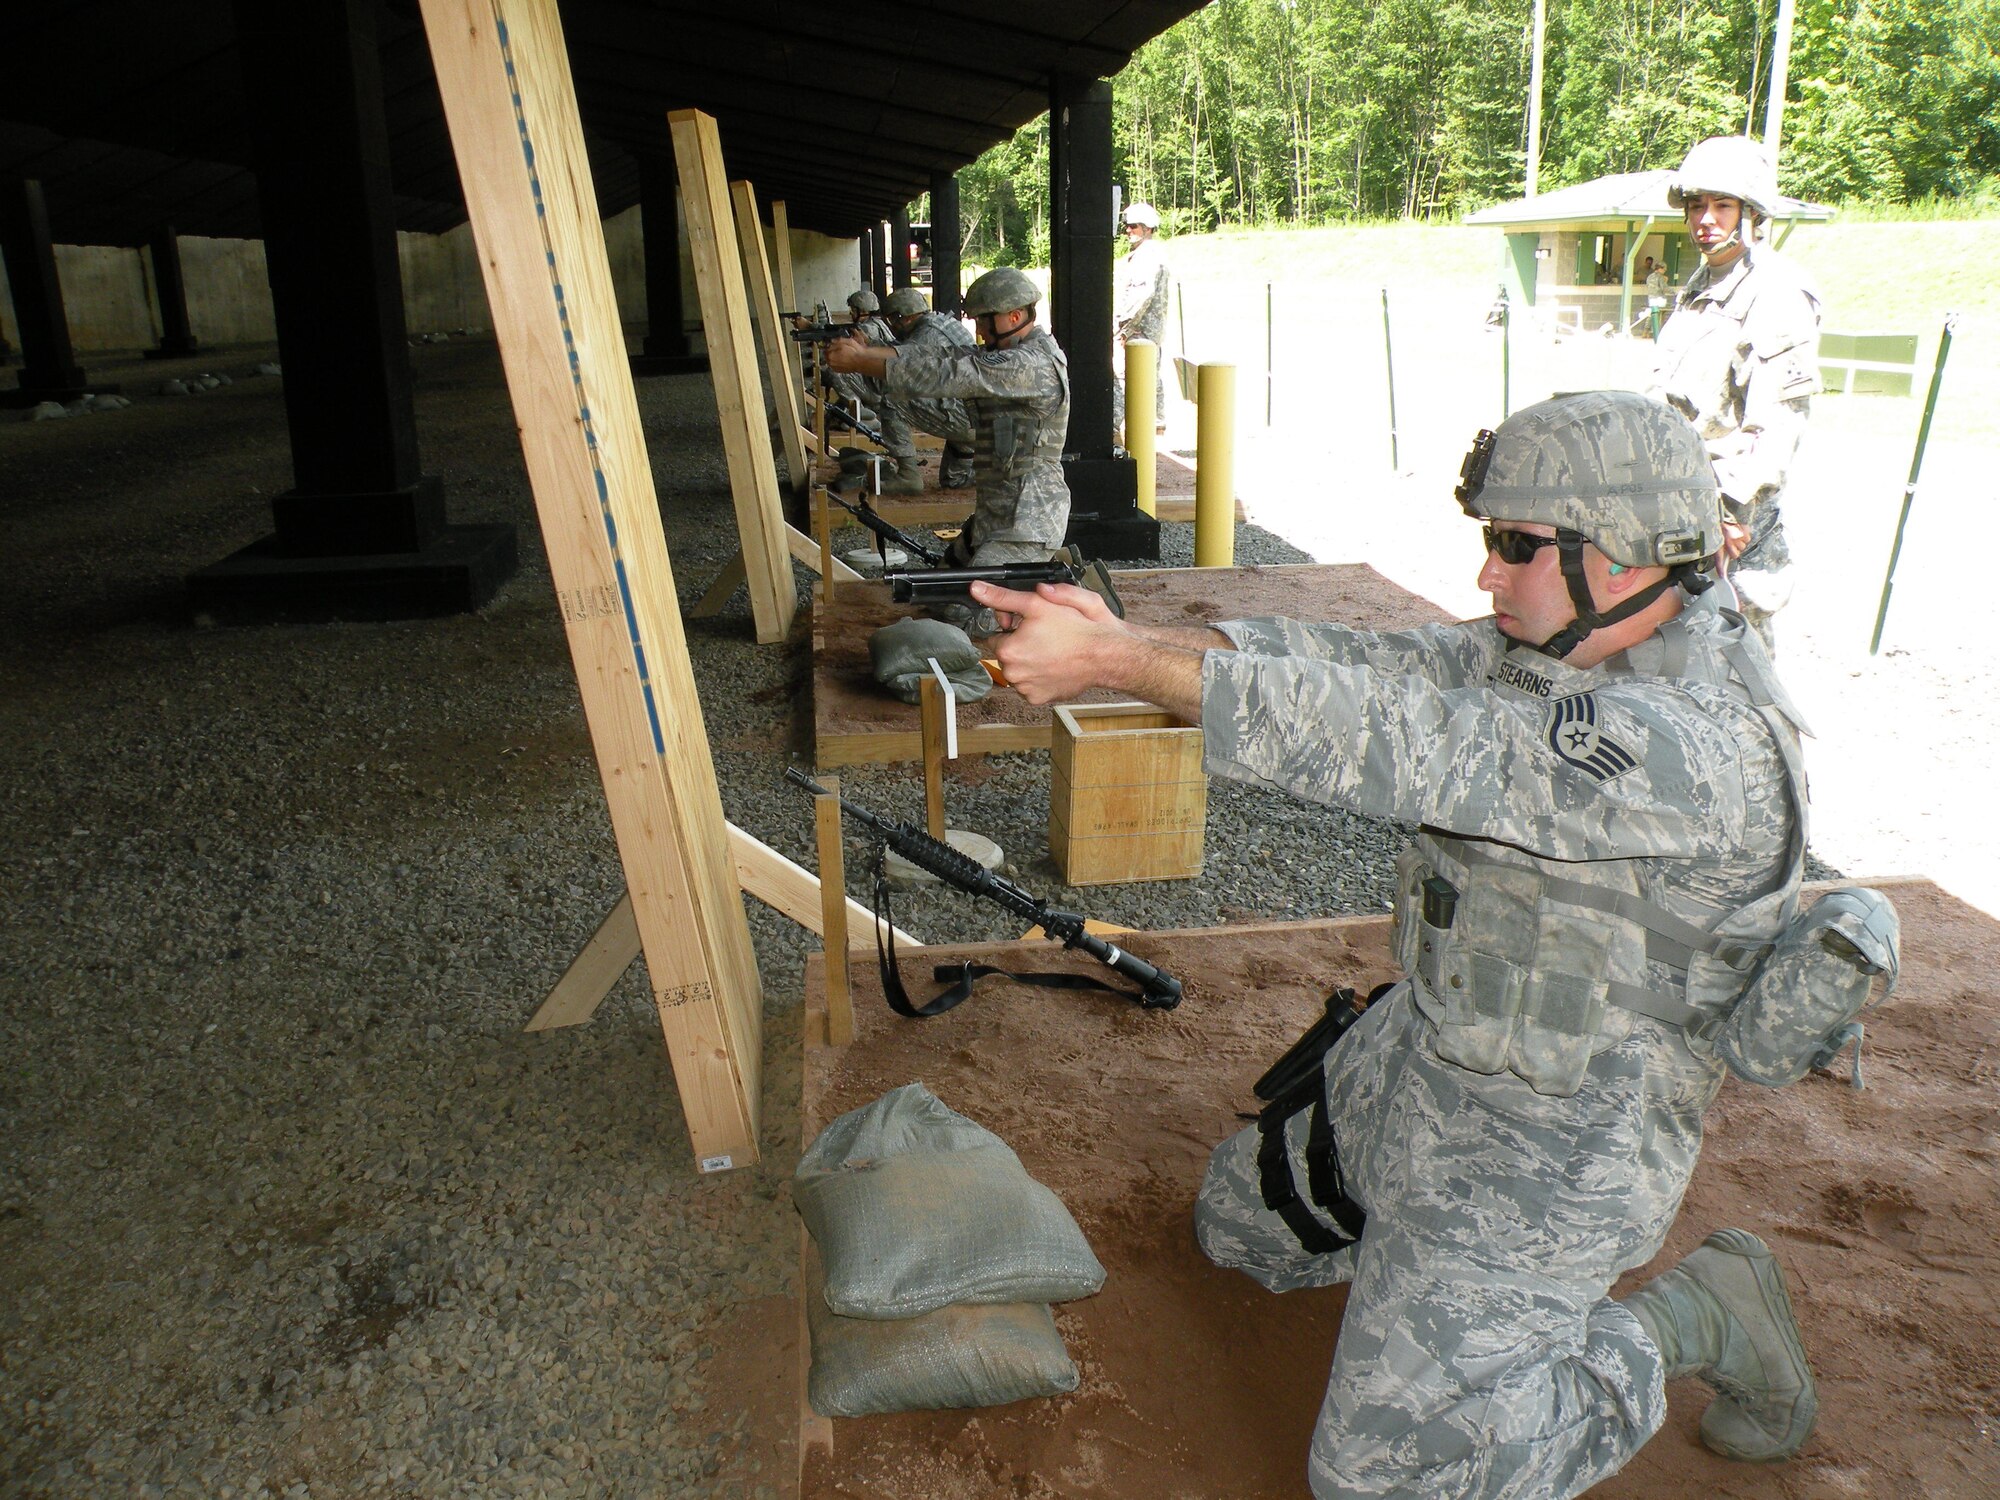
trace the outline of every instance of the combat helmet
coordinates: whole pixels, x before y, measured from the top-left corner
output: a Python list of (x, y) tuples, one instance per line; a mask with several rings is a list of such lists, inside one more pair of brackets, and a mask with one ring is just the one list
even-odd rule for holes
[[(1603, 391), (1562, 395), (1525, 408), (1478, 436), (1463, 465), (1456, 496), (1467, 515), (1487, 520), (1537, 523), (1556, 527), (1559, 562), (1577, 618), (1539, 648), (1555, 658), (1567, 656), (1593, 629), (1636, 615), (1672, 585), (1697, 595), (1712, 585), (1714, 560), (1723, 543), (1721, 498), (1705, 447), (1691, 424), (1663, 402), (1633, 392)], [(1608, 610), (1598, 612), (1584, 571), (1582, 547), (1586, 541), (1622, 567), (1665, 567), (1668, 575)]]
[(858, 316), (874, 314), (880, 310), (880, 302), (873, 291), (865, 288), (853, 292), (846, 300), (848, 308)]
[(886, 315), (899, 318), (918, 315), (929, 310), (929, 305), (922, 292), (914, 287), (904, 287), (891, 292), (882, 309)]
[(1001, 267), (987, 272), (976, 279), (966, 291), (963, 302), (963, 314), (969, 318), (1034, 307), (1042, 295), (1033, 281), (1023, 271), (1010, 267)]
[(1126, 208), (1122, 220), (1127, 226), (1136, 225), (1157, 231), (1161, 222), (1158, 212), (1149, 204), (1142, 201), (1135, 201)]
[(1759, 219), (1769, 219), (1779, 198), (1774, 169), (1762, 144), (1747, 136), (1715, 136), (1695, 143), (1668, 184), (1667, 198), (1674, 209), (1684, 210), (1688, 196), (1704, 193), (1736, 198)]

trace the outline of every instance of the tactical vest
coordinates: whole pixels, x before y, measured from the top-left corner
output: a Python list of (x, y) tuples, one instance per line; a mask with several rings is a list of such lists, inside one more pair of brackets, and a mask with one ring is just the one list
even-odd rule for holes
[(1056, 403), (1047, 413), (1036, 413), (1032, 404), (1035, 398), (980, 398), (980, 403), (992, 421), (992, 458), (996, 477), (1004, 480), (1019, 477), (1035, 461), (1060, 461), (1067, 432), (1070, 392), (1066, 355), (1054, 338), (1041, 329), (1015, 348), (1046, 359), (1055, 373), (1059, 394)]
[(1425, 830), (1397, 862), (1396, 957), (1412, 980), (1416, 1004), (1435, 1025), (1438, 1056), (1480, 1074), (1512, 1071), (1541, 1094), (1566, 1098), (1580, 1086), (1592, 1056), (1624, 1040), (1639, 1015), (1689, 1029), (1725, 1014), (1744, 991), (1777, 934), (1795, 916), (1808, 828), (1799, 716), (1771, 675), (1768, 659), (1738, 616), (1728, 613), (1733, 639), (1696, 638), (1678, 618), (1660, 629), (1669, 677), (1719, 686), (1748, 700), (1769, 727), (1783, 758), (1794, 819), (1785, 877), (1776, 890), (1738, 909), (1710, 909), (1693, 921), (1646, 898), (1646, 859), (1544, 860), (1512, 846)]

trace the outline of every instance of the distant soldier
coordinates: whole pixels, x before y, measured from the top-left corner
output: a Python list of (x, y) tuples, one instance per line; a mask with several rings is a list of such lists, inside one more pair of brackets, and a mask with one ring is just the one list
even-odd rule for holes
[[(881, 304), (873, 291), (863, 288), (852, 293), (847, 299), (854, 336), (871, 345), (888, 345), (894, 343), (894, 335), (887, 322), (879, 314)], [(863, 405), (863, 421), (872, 421), (877, 417), (876, 406), (880, 398), (880, 388), (866, 379), (849, 374), (828, 374), (826, 382), (840, 400), (850, 402), (858, 401)]]
[[(966, 400), (975, 430), (976, 491), (974, 511), (948, 549), (947, 561), (954, 566), (1045, 561), (1063, 545), (1072, 501), (1060, 467), (1069, 414), (1070, 390), (1066, 358), (1053, 337), (1035, 321), (1040, 292), (1025, 274), (1009, 267), (982, 274), (965, 293), (964, 311), (974, 319), (980, 347), (971, 349), (940, 342), (882, 348), (845, 338), (829, 345), (828, 364), (833, 370), (870, 376), (887, 396)], [(976, 635), (996, 628), (990, 610), (969, 611), (963, 627)]]
[[(1114, 421), (1121, 425), (1124, 420), (1124, 345), (1128, 340), (1143, 339), (1158, 345), (1162, 344), (1172, 279), (1163, 250), (1155, 238), (1160, 222), (1157, 212), (1146, 202), (1134, 202), (1125, 210), (1124, 223), (1129, 251), (1118, 265), (1114, 315), (1116, 327), (1113, 354), (1114, 396)], [(1164, 431), (1165, 403), (1162, 361), (1156, 365), (1156, 423)]]
[(1745, 614), (1770, 652), (1773, 648), (1772, 617), (1788, 602), (1793, 590), (1792, 565), (1779, 504), (1808, 417), (1811, 395), (1818, 391), (1819, 297), (1800, 271), (1757, 237), (1778, 199), (1775, 175), (1761, 144), (1746, 137), (1714, 137), (1694, 145), (1669, 186), (1669, 202), (1683, 211), (1690, 235), (1704, 258), (1660, 332), (1651, 391), (1692, 421), (1706, 444), (1724, 498), (1727, 571)]
[[(923, 431), (946, 440), (939, 484), (946, 488), (968, 488), (974, 483), (976, 434), (967, 402), (950, 398), (885, 396), (880, 403), (881, 427), (888, 450), (897, 458), (897, 476), (883, 483), (884, 494), (920, 493), (922, 486), (911, 430)], [(960, 321), (931, 310), (922, 292), (912, 286), (892, 292), (882, 310), (900, 348), (926, 347), (974, 348), (976, 342)]]

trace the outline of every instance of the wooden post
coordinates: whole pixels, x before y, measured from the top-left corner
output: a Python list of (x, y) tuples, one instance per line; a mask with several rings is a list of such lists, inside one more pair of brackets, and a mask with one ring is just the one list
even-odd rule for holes
[(420, 0), (552, 573), (658, 1012), (697, 1161), (704, 1172), (746, 1166), (758, 1160), (762, 1040), (760, 985), (679, 612), (555, 0)]
[(788, 208), (785, 200), (773, 200), (771, 205), (773, 242), (778, 294), (784, 311), (805, 312), (797, 304), (789, 231)]
[(820, 596), (829, 608), (834, 600), (835, 562), (831, 548), (832, 525), (829, 492), (824, 485), (813, 488), (813, 522), (820, 553)]
[(942, 783), (942, 770), (946, 749), (946, 716), (949, 711), (944, 691), (934, 675), (927, 675), (920, 680), (920, 719), (927, 830), (933, 839), (946, 840), (946, 825)]
[(854, 1034), (846, 924), (844, 866), (838, 777), (821, 777), (826, 794), (814, 797), (825, 961), (828, 1041), (838, 1047), (852, 1041)]
[(810, 478), (802, 435), (803, 425), (800, 383), (792, 377), (792, 359), (788, 346), (793, 346), (780, 317), (751, 183), (739, 179), (729, 185), (748, 292), (757, 326), (793, 491), (803, 490)]
[(669, 114), (710, 362), (758, 642), (769, 644), (784, 639), (798, 604), (782, 533), (783, 515), (754, 349), (749, 305), (714, 118), (697, 110), (676, 110)]
[[(783, 200), (773, 200), (771, 204), (773, 253), (777, 295), (781, 311), (800, 313), (808, 311), (798, 306), (792, 257), (787, 203)], [(786, 341), (789, 368), (796, 387), (803, 388), (803, 346), (787, 337)]]

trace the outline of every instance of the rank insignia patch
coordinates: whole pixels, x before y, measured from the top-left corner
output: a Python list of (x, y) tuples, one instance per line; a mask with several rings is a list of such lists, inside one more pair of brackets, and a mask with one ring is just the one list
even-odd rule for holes
[(1546, 735), (1547, 742), (1561, 760), (1580, 769), (1600, 783), (1609, 781), (1637, 766), (1636, 756), (1605, 736), (1599, 728), (1594, 693), (1583, 693), (1559, 699), (1551, 705), (1548, 713)]

